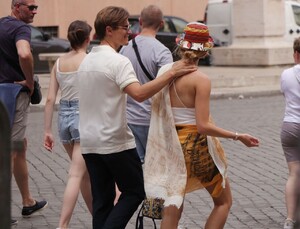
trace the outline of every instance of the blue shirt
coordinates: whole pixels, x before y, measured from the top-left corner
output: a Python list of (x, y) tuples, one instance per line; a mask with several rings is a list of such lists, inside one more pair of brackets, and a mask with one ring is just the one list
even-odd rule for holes
[(9, 16), (0, 19), (0, 83), (12, 83), (15, 81), (21, 81), (26, 79), (21, 69), (19, 62), (19, 58), (16, 46), (16, 42), (20, 40), (25, 40), (29, 42), (31, 41), (31, 30), (29, 26), (24, 22), (13, 17)]

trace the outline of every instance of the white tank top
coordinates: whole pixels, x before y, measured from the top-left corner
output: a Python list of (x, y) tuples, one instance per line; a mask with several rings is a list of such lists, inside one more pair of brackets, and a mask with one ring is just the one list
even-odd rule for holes
[(78, 71), (70, 72), (60, 72), (59, 69), (59, 58), (57, 61), (56, 77), (61, 91), (61, 100), (69, 100), (67, 101), (74, 100), (79, 100), (78, 83)]

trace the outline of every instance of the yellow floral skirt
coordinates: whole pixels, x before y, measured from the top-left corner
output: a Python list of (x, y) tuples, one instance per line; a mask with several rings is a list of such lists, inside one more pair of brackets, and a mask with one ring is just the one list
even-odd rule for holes
[[(222, 184), (223, 178), (219, 171), (213, 158), (208, 149), (207, 136), (199, 134), (195, 125), (176, 125), (176, 128), (179, 139), (184, 155), (187, 172), (187, 178), (186, 193), (191, 192), (195, 190), (212, 186), (214, 187), (211, 196), (213, 197), (217, 197), (221, 194), (222, 190)], [(221, 157), (225, 158), (224, 151), (220, 150)]]

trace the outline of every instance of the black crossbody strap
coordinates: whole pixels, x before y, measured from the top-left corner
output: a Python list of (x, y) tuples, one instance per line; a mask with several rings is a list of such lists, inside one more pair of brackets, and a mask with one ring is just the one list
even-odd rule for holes
[(134, 49), (136, 55), (140, 65), (145, 74), (148, 78), (150, 81), (154, 79), (149, 73), (143, 64), (140, 57), (137, 45), (135, 41), (135, 38), (133, 38), (132, 41), (132, 45)]

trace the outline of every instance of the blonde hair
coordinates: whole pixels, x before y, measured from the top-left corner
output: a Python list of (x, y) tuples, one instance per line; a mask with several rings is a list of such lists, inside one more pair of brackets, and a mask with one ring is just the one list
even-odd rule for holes
[(200, 59), (204, 58), (208, 55), (209, 55), (208, 51), (200, 51), (190, 50), (179, 47), (177, 47), (177, 49), (175, 51), (177, 56), (186, 61), (190, 63), (195, 63)]

